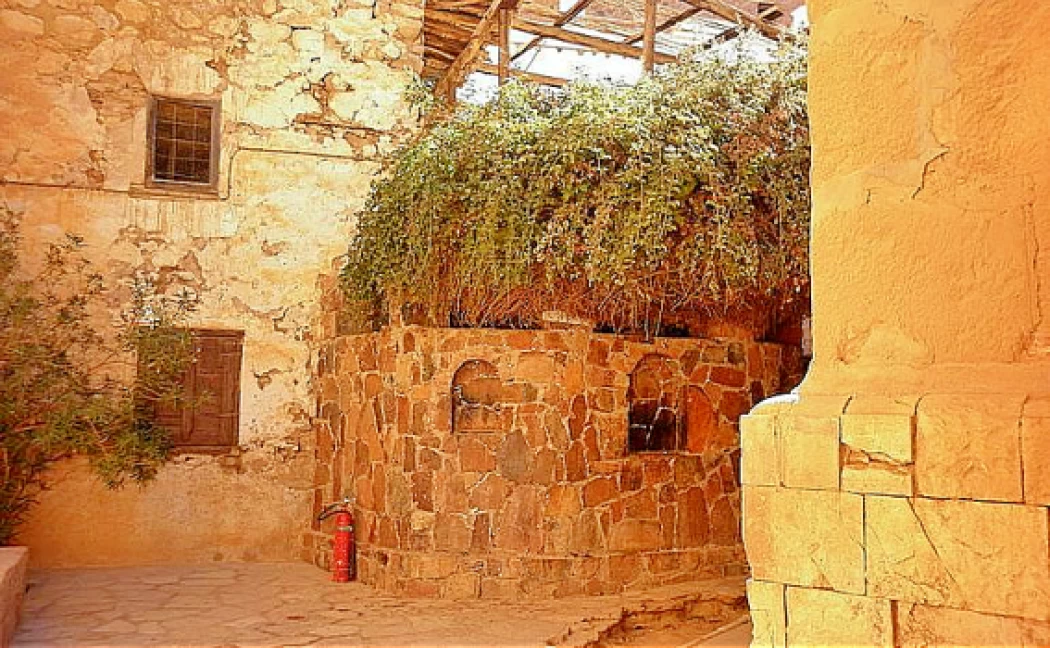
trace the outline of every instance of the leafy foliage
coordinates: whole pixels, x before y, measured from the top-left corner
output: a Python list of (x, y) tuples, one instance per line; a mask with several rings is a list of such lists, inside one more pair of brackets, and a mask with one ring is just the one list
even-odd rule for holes
[(532, 327), (546, 310), (559, 310), (617, 330), (655, 331), (662, 325), (693, 327), (708, 319), (726, 320), (763, 329), (774, 319), (799, 311), (808, 300), (809, 153), (804, 50), (786, 46), (768, 63), (746, 56), (692, 55), (631, 87), (579, 83), (558, 94), (515, 82), (504, 86), (498, 98), (484, 106), (466, 106), (434, 125), (396, 157), (387, 176), (376, 183), (351, 244), (342, 279), (352, 308), (371, 313), (375, 305), (398, 305), (438, 325)]
[(108, 296), (102, 280), (82, 254), (82, 241), (74, 236), (50, 246), (38, 269), (30, 271), (19, 259), (18, 220), (9, 210), (0, 211), (0, 546), (9, 543), (44, 484), (45, 470), (56, 461), (74, 455), (86, 456), (97, 475), (110, 487), (150, 480), (169, 455), (171, 444), (168, 432), (151, 424), (151, 401), (180, 398), (182, 374), (193, 357), (193, 344), (188, 331), (177, 325), (194, 303), (185, 296), (164, 300), (155, 296), (146, 284), (133, 287), (134, 299), (117, 334), (103, 334), (95, 318)]

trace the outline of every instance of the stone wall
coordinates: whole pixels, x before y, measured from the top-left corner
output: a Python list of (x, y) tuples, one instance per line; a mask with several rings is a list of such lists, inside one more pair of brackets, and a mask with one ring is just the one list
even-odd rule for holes
[(813, 277), (815, 358), (797, 397), (773, 399), (742, 419), (744, 539), (753, 577), (749, 590), (757, 646), (863, 645), (868, 646), (956, 645), (1011, 646), (1050, 645), (1050, 426), (1050, 368), (1045, 351), (1046, 231), (1050, 224), (1050, 148), (1050, 125), (1033, 108), (1050, 102), (1050, 77), (1040, 70), (1050, 62), (1050, 5), (1001, 0), (918, 1), (813, 0), (810, 80), (814, 159)]
[[(201, 298), (193, 326), (245, 330), (241, 384), (239, 446), (226, 456), (181, 456), (148, 488), (105, 493), (77, 463), (62, 467), (21, 535), (37, 566), (288, 559), (298, 555), (298, 531), (310, 515), (313, 479), (311, 355), (321, 316), (319, 278), (333, 271), (333, 260), (342, 254), (379, 163), (416, 125), (417, 116), (400, 94), (421, 64), (422, 0), (240, 0), (229, 2), (190, 0), (21, 0), (0, 3), (0, 54), (6, 69), (0, 84), (0, 205), (20, 215), (27, 259), (39, 258), (41, 246), (69, 231), (84, 236), (87, 251), (114, 290), (106, 317), (114, 317), (127, 302), (133, 278), (151, 278), (164, 292), (186, 287)], [(203, 194), (154, 190), (144, 183), (149, 96), (222, 100), (218, 192)]]
[[(739, 518), (737, 418), (758, 400), (783, 388), (783, 374), (795, 373), (799, 365), (797, 350), (739, 340), (658, 339), (653, 343), (580, 331), (518, 331), (407, 327), (339, 338), (321, 348), (318, 364), (321, 425), (318, 461), (329, 470), (320, 477), (314, 508), (348, 494), (356, 499), (357, 564), (363, 581), (392, 592), (438, 597), (547, 596), (604, 593), (743, 571)], [(650, 401), (658, 401), (682, 434), (677, 451), (627, 453), (630, 401), (635, 400), (634, 430), (646, 424)], [(305, 534), (304, 557), (323, 565), (328, 559), (328, 525)]]
[(28, 569), (29, 553), (24, 547), (2, 547), (0, 551), (0, 648), (7, 648), (10, 644), (19, 622), (26, 588), (26, 577)]

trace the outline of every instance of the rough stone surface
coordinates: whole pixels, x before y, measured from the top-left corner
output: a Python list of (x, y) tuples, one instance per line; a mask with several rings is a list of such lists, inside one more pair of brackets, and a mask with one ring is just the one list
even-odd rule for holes
[(26, 581), (29, 558), (29, 551), (23, 547), (0, 547), (0, 648), (7, 648), (10, 644), (21, 615), (26, 587)]
[(1050, 321), (1043, 316), (1048, 294), (1050, 219), (1045, 216), (1050, 194), (1050, 150), (1032, 144), (1050, 138), (1050, 124), (1027, 117), (1026, 109), (1050, 102), (1050, 80), (1037, 72), (1050, 55), (1050, 44), (1041, 34), (1050, 20), (1050, 5), (1032, 5), (1036, 11), (1018, 15), (1019, 0), (961, 0), (949, 3), (906, 0), (882, 3), (819, 0), (809, 4), (812, 33), (809, 102), (814, 152), (812, 257), (815, 359), (802, 391), (892, 394), (957, 391), (1003, 393), (1013, 375), (1017, 384), (1045, 385), (1049, 367), (1044, 354)]
[(1042, 620), (1050, 620), (1050, 563), (1048, 549), (1048, 517), (1046, 508), (993, 503), (876, 497), (866, 497), (866, 528), (869, 594), (886, 598)]
[(786, 648), (787, 626), (785, 592), (785, 586), (781, 584), (749, 579), (747, 583), (747, 594), (753, 628), (751, 648)]
[(1026, 403), (1025, 414), (1021, 424), (1021, 439), (1024, 485), (1024, 501), (1030, 504), (1050, 506), (1050, 400)]
[(786, 592), (787, 626), (787, 646), (843, 646), (894, 647), (893, 619), (890, 601), (829, 591), (789, 587)]
[(743, 486), (744, 521), (744, 542), (753, 577), (760, 580), (810, 587), (829, 588), (848, 593), (864, 593), (863, 498), (858, 495), (832, 491), (817, 491)]
[[(325, 0), (200, 2), (193, 0), (68, 0), (41, 2), (6, 2), (0, 13), (1, 56), (5, 69), (0, 86), (0, 206), (20, 216), (25, 250), (37, 250), (69, 231), (84, 236), (86, 252), (112, 288), (109, 318), (128, 306), (132, 279), (150, 279), (164, 293), (185, 289), (201, 298), (192, 326), (244, 330), (239, 445), (224, 457), (186, 457), (165, 468), (154, 486), (104, 495), (81, 465), (65, 465), (23, 529), (21, 541), (32, 547), (37, 566), (290, 559), (299, 555), (299, 531), (308, 523), (313, 497), (315, 455), (330, 451), (313, 443), (319, 413), (311, 386), (311, 358), (319, 334), (336, 316), (322, 308), (322, 279), (333, 274), (382, 157), (417, 128), (416, 115), (399, 93), (421, 64), (422, 0), (329, 2)], [(158, 192), (145, 183), (149, 96), (222, 100), (218, 191), (205, 194)]]
[[(764, 394), (780, 391), (781, 368), (794, 364), (795, 352), (776, 345), (725, 339), (658, 339), (653, 343), (581, 331), (520, 331), (443, 329), (410, 326), (336, 338), (319, 349), (321, 408), (339, 413), (341, 449), (331, 456), (330, 481), (317, 484), (323, 500), (335, 495), (337, 482), (356, 497), (361, 579), (387, 592), (423, 592), (442, 597), (509, 595), (525, 597), (607, 593), (742, 571), (737, 414), (721, 410), (726, 399), (750, 398), (750, 388), (717, 385), (709, 381), (710, 368), (725, 366), (763, 385)], [(678, 403), (681, 390), (699, 390), (711, 404), (696, 425), (696, 407), (676, 408), (677, 430), (686, 437), (678, 451), (627, 453), (628, 414), (632, 397)], [(324, 566), (328, 559), (328, 526), (305, 537), (304, 557)], [(646, 382), (636, 368), (650, 366), (656, 357), (668, 380)], [(730, 362), (728, 346), (742, 346), (749, 352)], [(700, 361), (706, 352), (717, 359), (711, 364)]]
[[(761, 406), (756, 413), (782, 419), (800, 416), (810, 400), (848, 399), (841, 416), (841, 490), (862, 494), (865, 530), (820, 556), (853, 576), (859, 606), (893, 622), (875, 624), (869, 615), (855, 628), (893, 627), (878, 637), (848, 633), (833, 592), (788, 596), (788, 644), (909, 645), (1045, 645), (1048, 609), (1047, 427), (1050, 366), (1050, 149), (1035, 143), (1050, 140), (1050, 122), (1031, 117), (1050, 100), (1050, 77), (1039, 72), (1050, 59), (1050, 5), (1009, 0), (887, 0), (810, 0), (809, 101), (813, 153), (811, 251), (814, 359), (795, 398)], [(826, 535), (811, 537), (812, 516), (773, 516), (771, 488), (747, 485), (744, 494), (745, 542), (754, 577), (786, 585), (799, 580), (812, 552), (776, 550), (777, 534), (802, 547), (827, 547)], [(748, 475), (758, 463), (745, 433), (742, 462)], [(828, 516), (827, 503), (806, 508)], [(812, 587), (842, 589), (833, 582)], [(801, 490), (794, 498), (814, 498)]]
[(914, 417), (909, 414), (860, 414), (846, 413), (841, 420), (843, 460), (841, 480), (843, 489), (852, 492), (903, 495), (911, 495), (913, 490), (913, 455)]
[(1030, 647), (1050, 645), (1050, 624), (1021, 619), (915, 604), (902, 604), (897, 607), (899, 634), (899, 645), (903, 648), (968, 646), (1001, 646)]
[(742, 455), (741, 462), (741, 478), (743, 484), (759, 486), (775, 486), (780, 484), (778, 467), (779, 463), (776, 429), (776, 417), (772, 416), (752, 414), (741, 418), (740, 431)]
[(1021, 416), (1024, 397), (961, 395), (937, 395), (927, 396), (919, 403), (916, 436), (916, 482), (918, 494), (938, 497), (1017, 502), (1023, 501), (1021, 451)]
[(782, 483), (785, 487), (798, 488), (834, 490), (839, 489), (840, 459), (840, 434), (838, 417), (812, 417), (792, 415), (779, 418), (777, 427)]

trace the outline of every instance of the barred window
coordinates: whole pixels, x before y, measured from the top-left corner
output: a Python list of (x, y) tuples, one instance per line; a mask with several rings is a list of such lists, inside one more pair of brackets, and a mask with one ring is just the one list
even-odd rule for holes
[(219, 101), (198, 101), (153, 97), (151, 101), (147, 177), (150, 185), (163, 187), (213, 190), (217, 184), (220, 113)]

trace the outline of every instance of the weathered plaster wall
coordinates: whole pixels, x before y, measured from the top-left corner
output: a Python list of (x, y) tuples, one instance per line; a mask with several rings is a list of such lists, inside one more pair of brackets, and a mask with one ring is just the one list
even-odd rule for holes
[[(1050, 100), (1050, 78), (1043, 72), (1050, 57), (1050, 42), (1043, 38), (1050, 16), (1047, 4), (998, 0), (949, 2), (898, 0), (880, 3), (815, 0), (809, 9), (817, 21), (813, 33), (810, 81), (814, 154), (812, 259), (815, 359), (806, 388), (832, 390), (843, 380), (890, 381), (920, 391), (931, 388), (998, 389), (1004, 380), (1049, 384), (1045, 363), (1050, 303), (1050, 224), (1049, 123), (1035, 117)], [(977, 362), (989, 365), (980, 375), (959, 366)]]
[[(309, 515), (313, 480), (311, 350), (320, 316), (319, 276), (333, 271), (333, 260), (342, 253), (380, 159), (415, 126), (416, 116), (400, 94), (420, 64), (422, 0), (265, 0), (236, 2), (108, 0), (0, 1), (0, 57), (6, 73), (0, 79), (0, 204), (21, 215), (27, 259), (65, 230), (85, 236), (87, 249), (113, 287), (113, 314), (125, 303), (132, 277), (148, 277), (164, 291), (187, 287), (199, 295), (201, 306), (193, 325), (245, 330), (239, 449), (227, 456), (183, 459), (164, 469), (155, 485), (113, 495), (102, 493), (78, 465), (64, 468), (20, 537), (31, 548), (37, 566), (289, 558), (297, 556), (298, 532)], [(218, 195), (191, 198), (144, 188), (148, 95), (222, 99), (221, 168)]]
[(1011, 0), (887, 0), (812, 0), (811, 85), (814, 154), (813, 286), (815, 358), (798, 396), (769, 400), (741, 420), (744, 540), (752, 572), (749, 594), (755, 627), (754, 646), (866, 645), (1050, 645), (1050, 437), (1046, 348), (1046, 248), (1050, 240), (1050, 124), (1039, 114), (1050, 99), (1049, 5)]
[[(469, 597), (605, 594), (671, 582), (737, 573), (742, 569), (739, 518), (737, 418), (765, 395), (779, 392), (799, 367), (798, 349), (739, 340), (659, 339), (653, 343), (581, 331), (517, 331), (407, 327), (339, 338), (321, 348), (318, 366), (322, 418), (317, 453), (322, 467), (316, 505), (354, 496), (360, 579), (384, 590), (418, 596)], [(688, 441), (677, 451), (627, 454), (630, 394), (655, 393), (636, 367), (653, 367), (657, 355), (674, 380), (663, 383), (661, 402), (675, 401)], [(304, 557), (324, 565), (328, 557), (330, 522), (306, 534)], [(457, 395), (482, 403), (467, 416), (455, 416)], [(489, 363), (482, 373), (476, 361)]]

